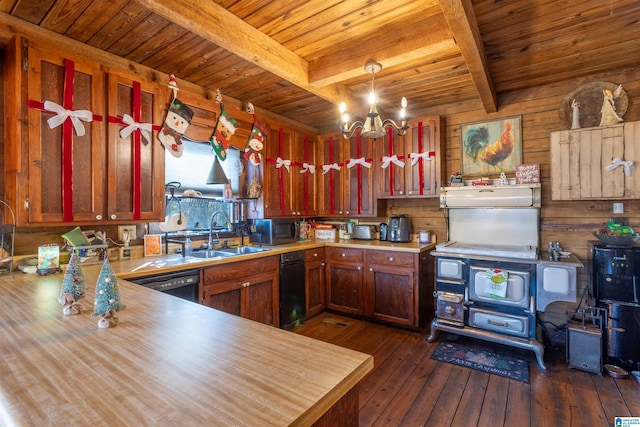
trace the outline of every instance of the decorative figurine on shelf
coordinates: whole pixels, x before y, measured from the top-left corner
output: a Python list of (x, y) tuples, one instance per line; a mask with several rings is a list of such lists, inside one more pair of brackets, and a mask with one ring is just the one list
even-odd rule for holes
[(100, 329), (112, 327), (117, 325), (119, 320), (115, 315), (116, 312), (125, 308), (120, 302), (119, 288), (114, 271), (109, 263), (108, 259), (105, 259), (99, 275), (96, 286), (93, 317), (101, 316), (97, 324)]
[(78, 260), (78, 256), (74, 250), (70, 256), (69, 262), (65, 271), (63, 279), (60, 293), (58, 297), (58, 302), (64, 305), (63, 310), (63, 315), (75, 315), (82, 313), (82, 306), (79, 301), (85, 298), (86, 289), (86, 285), (83, 271)]
[(572, 122), (571, 129), (578, 129), (581, 127), (579, 117), (579, 111), (580, 103), (575, 99), (573, 99), (571, 104), (572, 110)]
[(623, 120), (618, 114), (614, 103), (614, 99), (619, 97), (622, 92), (622, 85), (619, 85), (614, 92), (608, 89), (603, 89), (603, 93), (604, 97), (603, 102), (601, 109), (601, 120), (599, 125), (602, 126), (616, 124), (622, 122)]
[(505, 186), (503, 185), (508, 185), (508, 181), (505, 173), (501, 171), (499, 181), (499, 185)]
[(462, 175), (461, 171), (456, 172), (450, 176), (449, 181), (449, 185), (452, 186), (463, 186), (464, 184)]

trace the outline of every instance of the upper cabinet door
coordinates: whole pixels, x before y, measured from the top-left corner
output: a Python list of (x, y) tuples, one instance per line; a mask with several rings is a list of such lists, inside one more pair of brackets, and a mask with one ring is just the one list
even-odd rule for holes
[(337, 216), (344, 215), (344, 198), (346, 182), (345, 177), (346, 173), (346, 168), (343, 159), (343, 144), (348, 144), (348, 141), (343, 138), (340, 133), (324, 135), (318, 137), (317, 151), (318, 197), (318, 214), (322, 216)]
[(294, 215), (291, 203), (292, 186), (291, 175), (295, 172), (291, 165), (292, 163), (291, 157), (293, 136), (291, 130), (282, 128), (271, 128), (265, 144), (264, 150), (266, 159), (264, 163), (264, 189), (263, 193), (264, 199), (264, 217), (268, 218), (282, 216), (290, 216)]
[(345, 214), (351, 216), (374, 216), (376, 213), (376, 205), (374, 197), (373, 185), (373, 173), (376, 163), (374, 157), (374, 144), (380, 143), (380, 140), (374, 141), (360, 137), (358, 133), (349, 140), (344, 140), (345, 146), (345, 158), (344, 165), (346, 180)]
[[(106, 163), (104, 129), (104, 74), (99, 65), (94, 63), (71, 59), (61, 52), (29, 45), (27, 57), (28, 69), (24, 71), (23, 83), (27, 86), (27, 100), (21, 100), (27, 107), (26, 115), (28, 124), (22, 135), (28, 142), (28, 179), (23, 182), (16, 182), (16, 186), (28, 185), (24, 202), (27, 209), (27, 223), (32, 224), (50, 224), (98, 221), (103, 219), (104, 209), (104, 174)], [(18, 65), (25, 64), (18, 60)]]
[(428, 117), (421, 119), (413, 120), (409, 123), (410, 127), (405, 138), (405, 190), (408, 197), (430, 197), (439, 195), (439, 189), (443, 182), (442, 168), (443, 154), (443, 145), (442, 133), (444, 129), (443, 120), (439, 117)]
[(317, 206), (316, 187), (317, 189), (316, 150), (317, 141), (315, 137), (307, 136), (301, 133), (296, 133), (295, 142), (292, 151), (292, 163), (295, 167), (292, 170), (292, 199), (291, 201), (294, 215), (304, 217), (311, 217), (316, 216), (318, 211)]
[(110, 71), (108, 79), (108, 114), (109, 118), (107, 142), (108, 148), (108, 210), (108, 220), (147, 221), (164, 219), (164, 150), (157, 138), (157, 131), (142, 130), (138, 127), (153, 125), (157, 129), (163, 120), (161, 97), (166, 103), (171, 97), (168, 89), (162, 98), (159, 94), (158, 85), (139, 81), (132, 77)]

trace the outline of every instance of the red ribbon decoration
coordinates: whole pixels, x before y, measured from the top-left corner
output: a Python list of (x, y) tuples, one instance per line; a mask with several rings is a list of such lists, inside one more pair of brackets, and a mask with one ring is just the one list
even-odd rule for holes
[[(62, 158), (61, 169), (62, 191), (62, 218), (63, 222), (73, 222), (73, 216), (73, 134), (74, 130), (71, 118), (67, 118), (62, 125), (62, 145), (61, 150)], [(75, 63), (68, 59), (64, 59), (64, 71), (63, 92), (62, 107), (67, 110), (73, 110), (74, 79), (75, 75)], [(27, 104), (29, 108), (37, 109), (49, 113), (54, 112), (44, 109), (44, 102), (28, 100)], [(93, 121), (102, 121), (102, 116), (93, 114)]]
[[(141, 185), (141, 132), (138, 130), (133, 132), (133, 187), (132, 191), (133, 203), (133, 219), (136, 220), (140, 219), (141, 211), (141, 194), (142, 190)], [(141, 119), (141, 87), (139, 82), (133, 80), (133, 86), (132, 117), (135, 122), (139, 123)]]
[[(394, 195), (394, 164), (391, 162), (389, 165), (389, 194), (390, 196)], [(388, 151), (387, 156), (393, 156), (393, 131), (391, 127), (387, 127), (388, 139)]]
[[(362, 165), (357, 163), (357, 210), (358, 214), (361, 214), (362, 194), (362, 175), (361, 171)], [(361, 149), (361, 136), (360, 132), (357, 132), (356, 137), (356, 159), (358, 159), (362, 156), (360, 155)]]
[[(305, 202), (305, 216), (308, 216), (309, 212), (309, 172), (308, 168), (305, 174), (304, 188)], [(304, 162), (308, 164), (309, 156), (308, 152), (309, 146), (308, 136), (306, 134), (305, 137), (304, 158)]]
[[(424, 175), (423, 158), (419, 158), (418, 161), (419, 185), (419, 194), (423, 196), (424, 179)], [(418, 153), (422, 153), (423, 149), (423, 129), (422, 122), (418, 122)]]
[[(335, 208), (335, 203), (334, 174), (334, 169), (329, 169), (329, 183), (330, 189), (329, 187), (330, 197), (330, 214), (334, 214)], [(330, 135), (329, 142), (329, 164), (331, 165), (334, 163), (333, 158), (333, 139)]]

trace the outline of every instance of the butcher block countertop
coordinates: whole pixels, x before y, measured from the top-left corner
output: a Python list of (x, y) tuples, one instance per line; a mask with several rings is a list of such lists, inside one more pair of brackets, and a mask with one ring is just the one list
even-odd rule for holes
[[(270, 426), (311, 425), (353, 389), (357, 394), (357, 384), (373, 367), (372, 356), (322, 342), (205, 307), (119, 279), (121, 302), (127, 307), (116, 314), (120, 322), (115, 328), (99, 329), (92, 314), (94, 289), (100, 266), (83, 266), (88, 290), (82, 315), (62, 316), (62, 307), (57, 301), (63, 275), (37, 276), (18, 273), (0, 279), (0, 425), (34, 426), (51, 425), (147, 425)], [(112, 263), (121, 271), (126, 271), (126, 262), (141, 265), (150, 259)]]

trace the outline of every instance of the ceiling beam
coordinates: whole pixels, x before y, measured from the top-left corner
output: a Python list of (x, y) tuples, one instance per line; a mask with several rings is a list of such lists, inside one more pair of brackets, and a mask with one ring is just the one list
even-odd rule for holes
[(337, 105), (343, 99), (355, 101), (350, 92), (342, 85), (332, 85), (321, 87), (315, 87), (309, 84), (308, 69), (308, 62), (287, 48), (248, 24), (213, 1), (189, 0), (136, 0), (141, 4), (154, 13), (217, 45), (300, 88)]
[(398, 65), (419, 57), (423, 57), (455, 47), (456, 45), (451, 32), (446, 21), (442, 15), (438, 14), (392, 32), (383, 32), (362, 44), (350, 46), (348, 50), (344, 50), (328, 56), (324, 56), (314, 61), (309, 64), (309, 76), (310, 84), (316, 87), (320, 87), (336, 83), (367, 74), (363, 67), (367, 61), (372, 59), (386, 67)]
[(440, 6), (456, 41), (478, 92), (483, 105), (487, 113), (492, 113), (497, 111), (497, 98), (494, 86), (490, 76), (486, 57), (471, 0), (440, 0)]

